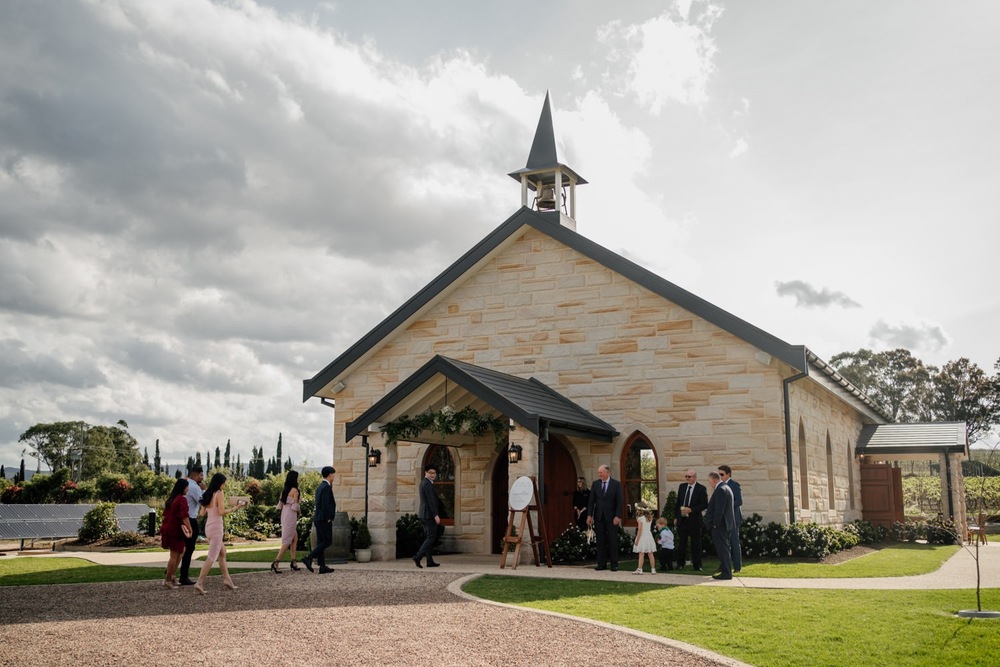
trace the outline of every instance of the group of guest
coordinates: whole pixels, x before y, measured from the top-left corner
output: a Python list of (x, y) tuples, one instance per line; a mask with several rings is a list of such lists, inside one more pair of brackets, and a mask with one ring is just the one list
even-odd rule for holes
[[(722, 465), (708, 475), (713, 492), (710, 498), (706, 487), (698, 481), (695, 470), (687, 470), (684, 475), (685, 481), (679, 485), (673, 513), (673, 532), (664, 517), (652, 522), (657, 509), (639, 502), (633, 506), (636, 514), (637, 530), (633, 543), (633, 552), (638, 554), (638, 567), (633, 574), (643, 574), (644, 559), (649, 559), (651, 573), (656, 574), (654, 554), (658, 554), (661, 570), (672, 570), (675, 562), (678, 570), (685, 568), (687, 551), (690, 547), (692, 569), (702, 572), (702, 526), (708, 526), (720, 563), (720, 572), (712, 576), (716, 579), (729, 580), (742, 569), (739, 529), (742, 518), (742, 495), (739, 483), (732, 479), (732, 471), (728, 465)], [(596, 570), (618, 570), (618, 527), (623, 521), (624, 498), (621, 483), (612, 477), (608, 465), (598, 467), (598, 478), (587, 492), (584, 478), (579, 478), (573, 502), (578, 528), (582, 516), (585, 527), (594, 529), (597, 549)]]
[[(187, 477), (177, 480), (166, 502), (161, 527), (161, 546), (171, 551), (163, 584), (165, 588), (172, 589), (180, 585), (190, 585), (202, 595), (206, 594), (205, 581), (213, 565), (217, 562), (223, 577), (223, 585), (232, 591), (238, 588), (232, 580), (228, 568), (223, 530), (223, 516), (242, 508), (242, 504), (227, 507), (224, 491), (226, 476), (221, 473), (215, 473), (206, 487), (203, 482), (204, 474), (201, 465), (193, 465)], [(204, 534), (209, 543), (209, 549), (196, 582), (190, 579), (190, 563), (199, 535), (199, 518), (205, 516)], [(180, 582), (174, 577), (179, 565)]]

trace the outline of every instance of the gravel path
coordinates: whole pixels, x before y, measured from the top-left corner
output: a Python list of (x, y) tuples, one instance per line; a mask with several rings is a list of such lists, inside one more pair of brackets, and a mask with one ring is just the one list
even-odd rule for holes
[[(209, 594), (203, 597), (186, 587), (171, 591), (159, 587), (159, 581), (5, 588), (0, 593), (0, 665), (299, 665), (319, 659), (323, 665), (488, 665), (575, 666), (585, 663), (608, 665), (682, 665), (694, 667), (738, 664), (723, 658), (715, 659), (610, 627), (469, 600), (448, 592), (448, 585), (466, 575), (457, 573), (340, 571), (329, 575), (252, 573), (234, 575), (239, 591), (225, 591), (218, 576), (209, 578)], [(191, 650), (197, 637), (199, 650)]]

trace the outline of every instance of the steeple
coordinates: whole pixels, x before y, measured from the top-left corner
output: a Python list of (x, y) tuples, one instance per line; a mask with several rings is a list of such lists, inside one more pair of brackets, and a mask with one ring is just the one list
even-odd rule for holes
[(529, 206), (528, 189), (536, 193), (529, 204), (537, 211), (553, 211), (558, 212), (561, 224), (575, 230), (576, 224), (575, 187), (588, 183), (574, 171), (558, 161), (548, 92), (547, 91), (526, 166), (522, 169), (508, 174), (521, 183), (521, 206)]

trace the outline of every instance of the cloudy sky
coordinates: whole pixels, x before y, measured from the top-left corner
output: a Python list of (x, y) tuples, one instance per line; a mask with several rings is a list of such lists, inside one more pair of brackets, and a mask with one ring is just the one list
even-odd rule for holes
[(1000, 323), (995, 257), (1000, 240), (1000, 135), (995, 126), (1000, 102), (1000, 2), (969, 2), (956, 9), (928, 1), (607, 2), (598, 0), (474, 3), (462, 0), (365, 2), (146, 0), (4, 1), (0, 12), (0, 463), (18, 464), (18, 435), (35, 423), (66, 420), (111, 424), (123, 418), (151, 456), (156, 438), (171, 463), (232, 441), (245, 460), (254, 445), (272, 449), (281, 432), (286, 455), (316, 465), (330, 460), (331, 412), (316, 401), (301, 403), (302, 380), (310, 377), (517, 209), (520, 187), (505, 174), (524, 166), (545, 92), (550, 90), (560, 157), (591, 183), (578, 190), (578, 231), (793, 344), (806, 344), (824, 359), (847, 349), (905, 347), (934, 365), (965, 356), (992, 372)]

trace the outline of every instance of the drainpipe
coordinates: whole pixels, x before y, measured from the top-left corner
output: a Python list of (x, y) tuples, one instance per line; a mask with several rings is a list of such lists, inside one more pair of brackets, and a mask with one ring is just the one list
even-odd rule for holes
[(790, 401), (789, 384), (809, 376), (807, 350), (803, 346), (803, 371), (790, 377), (783, 379), (783, 396), (786, 455), (786, 460), (788, 483), (789, 524), (795, 523), (795, 513), (794, 498), (795, 492), (792, 453), (792, 445), (790, 411)]
[(946, 451), (944, 455), (945, 459), (946, 489), (948, 497), (948, 515), (951, 521), (955, 521), (955, 514), (953, 496), (951, 474), (951, 469), (950, 456)]
[(539, 420), (538, 439), (538, 466), (537, 477), (539, 481), (539, 497), (537, 500), (539, 504), (539, 512), (541, 513), (545, 504), (546, 488), (544, 474), (544, 445), (547, 438), (547, 430), (544, 420)]

